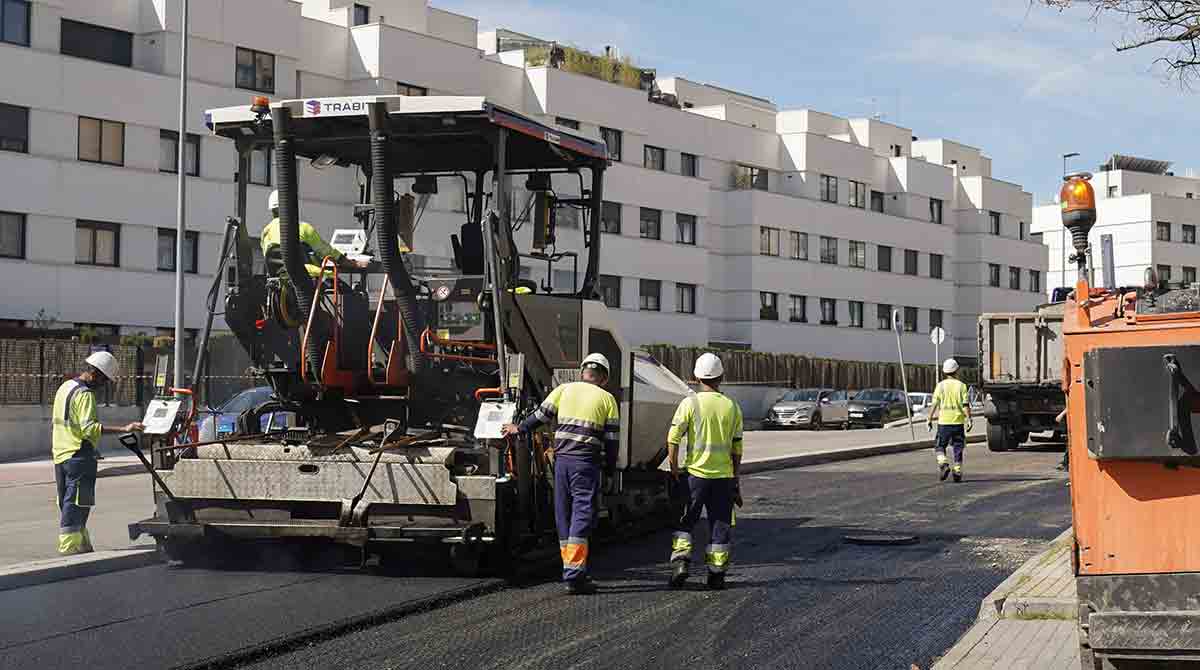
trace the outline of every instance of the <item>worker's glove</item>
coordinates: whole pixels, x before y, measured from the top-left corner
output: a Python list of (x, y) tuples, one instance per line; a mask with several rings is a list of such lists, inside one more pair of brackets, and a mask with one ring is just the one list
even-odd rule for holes
[(739, 480), (735, 479), (734, 482), (733, 497), (733, 501), (736, 506), (740, 508), (744, 505), (743, 500), (740, 489), (740, 484)]
[(603, 471), (603, 485), (602, 490), (607, 495), (615, 494), (617, 489), (617, 481), (615, 468), (605, 468)]

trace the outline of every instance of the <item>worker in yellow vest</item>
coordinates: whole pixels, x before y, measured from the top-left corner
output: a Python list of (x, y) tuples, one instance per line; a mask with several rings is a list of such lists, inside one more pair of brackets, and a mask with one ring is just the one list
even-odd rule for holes
[[(705, 556), (708, 569), (707, 586), (712, 589), (722, 590), (731, 556), (734, 505), (741, 502), (738, 478), (743, 449), (743, 416), (739, 404), (718, 391), (723, 375), (723, 364), (717, 355), (706, 353), (697, 358), (693, 373), (700, 386), (700, 391), (682, 400), (676, 411), (667, 438), (669, 464), (672, 476), (678, 479), (685, 472), (689, 499), (673, 535), (671, 556), (672, 570), (670, 585), (677, 589), (687, 581), (692, 552), (692, 531), (702, 512), (706, 512), (710, 534)], [(678, 448), (684, 436), (688, 437), (688, 449), (682, 471), (678, 462)]]
[[(935, 452), (941, 481), (945, 481), (948, 475), (952, 472), (954, 482), (961, 482), (963, 474), (963, 453), (965, 445), (965, 434), (972, 426), (967, 385), (957, 378), (959, 366), (954, 358), (947, 358), (942, 365), (945, 377), (935, 388), (931, 405), (928, 411), (927, 423), (932, 426), (936, 419), (938, 429), (935, 445)], [(946, 450), (948, 446), (952, 448), (953, 467), (947, 461)]]
[(56, 393), (53, 406), (52, 433), (52, 456), (54, 464), (60, 513), (59, 554), (66, 555), (91, 552), (93, 548), (86, 526), (90, 510), (94, 506), (99, 440), (102, 433), (123, 433), (143, 430), (142, 424), (137, 422), (111, 427), (101, 424), (98, 418), (94, 391), (115, 380), (118, 374), (118, 364), (110, 352), (100, 351), (91, 354), (86, 360), (86, 368), (75, 378), (64, 382)]
[[(300, 245), (304, 253), (306, 269), (311, 278), (315, 278), (320, 275), (320, 267), (325, 257), (332, 258), (342, 270), (367, 269), (368, 263), (364, 261), (352, 261), (328, 244), (311, 224), (301, 221), (298, 228)], [(274, 276), (285, 267), (281, 254), (281, 235), (279, 215), (279, 198), (278, 191), (271, 191), (268, 200), (268, 208), (272, 219), (264, 228), (260, 234), (260, 244), (269, 275)]]

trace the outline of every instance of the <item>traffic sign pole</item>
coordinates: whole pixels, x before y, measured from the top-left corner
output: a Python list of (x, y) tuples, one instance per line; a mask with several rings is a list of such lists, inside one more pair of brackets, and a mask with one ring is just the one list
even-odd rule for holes
[(899, 309), (893, 309), (892, 314), (892, 321), (893, 329), (896, 334), (899, 358), (901, 369), (902, 383), (905, 396), (905, 404), (911, 439), (915, 442), (915, 429), (912, 422), (911, 403), (909, 399), (905, 365), (901, 337), (902, 325)]

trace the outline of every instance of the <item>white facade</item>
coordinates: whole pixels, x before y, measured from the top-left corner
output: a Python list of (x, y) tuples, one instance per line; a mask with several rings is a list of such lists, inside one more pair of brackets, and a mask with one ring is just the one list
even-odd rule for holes
[[(978, 149), (946, 140), (916, 140), (911, 130), (873, 119), (845, 119), (812, 110), (778, 111), (771, 101), (680, 78), (658, 80), (661, 90), (677, 95), (684, 110), (648, 102), (647, 93), (557, 69), (524, 67), (521, 54), (494, 52), (495, 36), (478, 35), (476, 20), (427, 6), (425, 0), (228, 0), (192, 4), (190, 132), (200, 134), (199, 175), (189, 179), (189, 229), (199, 233), (198, 273), (189, 275), (187, 327), (200, 327), (225, 218), (232, 211), (234, 152), (227, 142), (204, 134), (203, 109), (245, 103), (257, 92), (236, 87), (239, 47), (273, 58), (272, 99), (383, 93), (477, 94), (551, 124), (576, 122), (579, 133), (599, 139), (601, 127), (621, 131), (620, 158), (607, 173), (604, 198), (620, 207), (620, 232), (605, 234), (601, 273), (620, 280), (619, 322), (633, 343), (734, 343), (760, 350), (859, 360), (895, 360), (893, 333), (879, 328), (879, 307), (916, 310), (915, 331), (904, 334), (908, 360), (932, 361), (929, 326), (939, 313), (959, 355), (975, 357), (978, 312), (1026, 309), (1040, 301), (1047, 264), (1046, 249), (1028, 237), (1032, 199), (1019, 186), (991, 178), (991, 163)], [(158, 228), (174, 228), (175, 174), (160, 172), (160, 132), (176, 126), (180, 0), (33, 0), (29, 45), (0, 42), (0, 81), (19, 83), (0, 89), (0, 103), (28, 108), (27, 152), (0, 150), (0, 211), (24, 216), (22, 258), (0, 258), (0, 282), (19, 287), (0, 302), (0, 319), (27, 322), (42, 317), (68, 324), (110, 324), (129, 334), (172, 325), (172, 275), (157, 268)], [(327, 233), (354, 225), (349, 204), (358, 196), (352, 170), (313, 171), (301, 170), (302, 217)], [(130, 67), (60, 53), (64, 18), (130, 33)], [(462, 194), (444, 181), (418, 232), (415, 252), (435, 262), (450, 262), (449, 234), (462, 220)], [(121, 166), (80, 160), (80, 116), (125, 124)], [(117, 268), (80, 263), (75, 249), (80, 219), (120, 224)], [(266, 184), (250, 188), (251, 235), (265, 220)], [(664, 170), (646, 166), (646, 147), (664, 149)], [(643, 217), (660, 220), (660, 239), (643, 238)], [(756, 189), (744, 169), (766, 170), (765, 190)], [(695, 220), (694, 236), (677, 237), (677, 222)], [(694, 291), (694, 313), (683, 312), (679, 294)], [(368, 24), (353, 26), (357, 4), (369, 10)], [(791, 319), (792, 296), (804, 299), (806, 311)], [(881, 251), (891, 247), (891, 271), (880, 270)], [(639, 296), (658, 282), (658, 305)], [(993, 264), (1001, 266), (1001, 287), (990, 285)], [(686, 155), (694, 156), (695, 175), (684, 175)], [(1009, 268), (1018, 268), (1018, 288), (1009, 288)], [(559, 231), (567, 247), (579, 232)], [(806, 253), (793, 253), (793, 240), (806, 244)], [(992, 215), (999, 217), (999, 235), (991, 234)], [(915, 252), (915, 274), (905, 272)]]
[[(1200, 223), (1200, 179), (1127, 170), (1100, 170), (1091, 180), (1097, 198), (1097, 222), (1089, 234), (1094, 272), (1093, 285), (1104, 286), (1105, 268), (1101, 250), (1103, 236), (1112, 235), (1115, 287), (1143, 285), (1145, 268), (1154, 267), (1160, 276), (1174, 282), (1195, 282), (1200, 259), (1200, 249), (1196, 242), (1196, 231)], [(1074, 286), (1076, 273), (1075, 264), (1068, 259), (1074, 251), (1070, 234), (1062, 227), (1060, 205), (1052, 204), (1035, 207), (1033, 232), (1040, 236), (1049, 253), (1049, 290), (1056, 286)]]

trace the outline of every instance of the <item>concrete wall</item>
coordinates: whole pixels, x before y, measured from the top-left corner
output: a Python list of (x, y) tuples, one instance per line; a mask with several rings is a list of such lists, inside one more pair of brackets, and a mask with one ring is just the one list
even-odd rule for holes
[[(51, 454), (51, 432), (52, 406), (5, 405), (0, 407), (0, 463), (24, 460), (49, 459)], [(101, 422), (114, 425), (142, 420), (145, 409), (138, 407), (99, 406), (98, 412)], [(103, 453), (114, 453), (126, 451), (117, 441), (115, 433), (102, 436), (100, 448)]]

